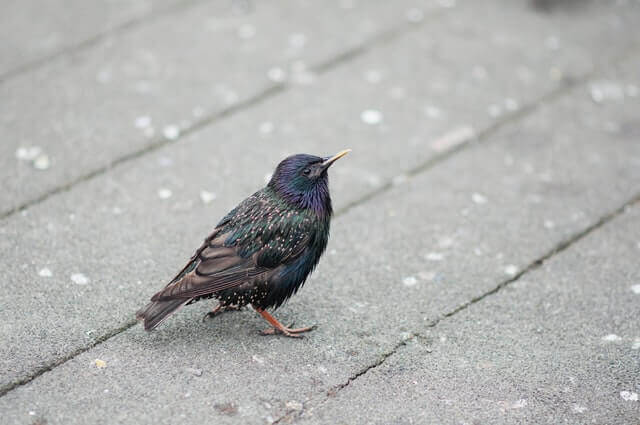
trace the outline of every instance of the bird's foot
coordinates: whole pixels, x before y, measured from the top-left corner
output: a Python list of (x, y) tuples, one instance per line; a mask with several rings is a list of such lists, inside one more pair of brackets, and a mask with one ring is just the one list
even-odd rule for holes
[(215, 317), (220, 314), (224, 312), (231, 311), (240, 311), (242, 308), (242, 306), (236, 305), (228, 305), (223, 307), (222, 305), (218, 305), (216, 308), (209, 312), (204, 315), (202, 319), (203, 322), (208, 319)]
[(303, 336), (298, 334), (313, 330), (316, 326), (315, 325), (307, 327), (295, 329), (291, 329), (291, 328), (283, 325), (276, 319), (265, 310), (261, 308), (253, 306), (257, 312), (262, 315), (264, 319), (268, 321), (273, 327), (262, 331), (261, 334), (264, 335), (271, 335), (282, 334), (289, 337), (298, 338), (302, 338)]
[(301, 338), (304, 336), (299, 334), (311, 331), (315, 329), (317, 325), (312, 325), (312, 326), (294, 329), (292, 329), (289, 327), (284, 327), (280, 328), (274, 327), (265, 329), (260, 332), (261, 335), (284, 335), (288, 337)]

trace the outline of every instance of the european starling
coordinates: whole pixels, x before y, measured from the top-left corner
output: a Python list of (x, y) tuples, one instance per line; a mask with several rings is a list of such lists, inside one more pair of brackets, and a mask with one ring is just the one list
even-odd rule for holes
[(261, 332), (265, 334), (281, 333), (291, 337), (300, 337), (300, 333), (312, 330), (313, 326), (293, 329), (284, 326), (265, 310), (276, 309), (299, 289), (316, 266), (328, 242), (332, 206), (329, 193), (327, 169), (337, 160), (351, 151), (344, 150), (333, 156), (324, 158), (305, 154), (293, 155), (283, 160), (277, 167), (268, 185), (243, 201), (223, 218), (181, 271), (160, 291), (151, 297), (151, 303), (137, 313), (137, 318), (144, 321), (145, 330), (152, 330), (178, 309), (201, 299), (216, 298), (219, 305), (206, 316), (213, 316), (221, 312), (250, 304), (274, 327)]

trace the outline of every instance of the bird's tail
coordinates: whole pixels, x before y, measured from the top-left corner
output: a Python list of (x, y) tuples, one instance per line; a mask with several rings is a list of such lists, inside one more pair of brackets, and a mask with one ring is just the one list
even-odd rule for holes
[(152, 330), (164, 321), (168, 317), (190, 301), (192, 299), (186, 298), (181, 298), (175, 299), (153, 301), (144, 308), (140, 310), (136, 313), (136, 319), (144, 321), (144, 327), (146, 331)]

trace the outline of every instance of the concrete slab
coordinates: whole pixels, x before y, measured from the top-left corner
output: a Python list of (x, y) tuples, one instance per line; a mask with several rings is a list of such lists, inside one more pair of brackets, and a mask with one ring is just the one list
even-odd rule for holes
[[(18, 264), (7, 273), (17, 290), (3, 294), (4, 336), (7, 340), (3, 384), (19, 381), (97, 340), (131, 320), (131, 314), (159, 283), (165, 281), (185, 260), (215, 222), (246, 195), (253, 192), (282, 157), (295, 151), (329, 153), (349, 146), (355, 149), (354, 155), (334, 170), (332, 181), (335, 205), (340, 209), (380, 188), (394, 177), (400, 183), (412, 169), (470, 137), (459, 137), (461, 129), (484, 130), (505, 117), (490, 115), (485, 107), (493, 100), (512, 96), (523, 107), (562, 84), (547, 74), (557, 55), (532, 39), (539, 36), (532, 26), (529, 32), (511, 29), (514, 35), (509, 46), (495, 50), (492, 72), (483, 83), (476, 83), (472, 71), (492, 36), (479, 34), (469, 42), (467, 33), (454, 31), (446, 38), (441, 35), (456, 24), (474, 31), (475, 15), (465, 8), (461, 13), (374, 52), (317, 80), (317, 84), (286, 94), (187, 137), (182, 144), (166, 147), (76, 187), (5, 221), (0, 230), (6, 236), (0, 246), (8, 264)], [(371, 106), (383, 105), (383, 123), (366, 124), (359, 114)], [(442, 86), (457, 87), (481, 106), (470, 106), (442, 91)], [(514, 63), (524, 64), (533, 74), (544, 77), (521, 81), (509, 66)], [(425, 117), (425, 105), (435, 105), (447, 113), (441, 117)], [(440, 60), (434, 51), (465, 51), (469, 53)], [(201, 191), (216, 193), (217, 199), (209, 205), (201, 202)], [(583, 92), (584, 114), (592, 119), (591, 102)], [(426, 86), (420, 75), (432, 75), (440, 84)], [(70, 277), (84, 274), (91, 284), (79, 285)], [(382, 81), (371, 82), (371, 70), (379, 70)], [(506, 241), (500, 239), (492, 249), (497, 256)], [(548, 137), (549, 129), (543, 119), (538, 130)], [(566, 57), (590, 61), (582, 54), (567, 53)], [(559, 157), (573, 156), (571, 143)], [(33, 313), (26, 318), (20, 313), (26, 304)], [(423, 198), (418, 197), (416, 211), (424, 211)], [(385, 216), (378, 216), (378, 225), (385, 229)], [(408, 68), (399, 58), (414, 58)], [(51, 271), (51, 278), (38, 275), (45, 269)], [(412, 55), (417, 49), (426, 51), (426, 56)], [(440, 37), (437, 49), (428, 41)], [(464, 194), (460, 205), (467, 205), (469, 194)], [(168, 200), (159, 198), (169, 190), (172, 195)], [(594, 209), (596, 218), (607, 204)], [(580, 229), (586, 220), (565, 231)], [(619, 202), (621, 192), (613, 192), (615, 202)], [(371, 220), (365, 216), (360, 218), (366, 227)], [(397, 86), (405, 91), (397, 100)], [(532, 173), (532, 164), (521, 164)], [(427, 236), (438, 229), (424, 229)], [(391, 56), (396, 66), (386, 65)], [(509, 265), (494, 264), (498, 270)], [(469, 25), (460, 25), (464, 17)], [(619, 158), (607, 158), (617, 164)]]
[[(637, 125), (638, 98), (624, 96), (595, 103), (589, 90), (582, 88), (525, 120), (504, 128), (489, 141), (463, 152), (337, 218), (327, 256), (301, 294), (277, 315), (286, 322), (319, 323), (320, 327), (304, 341), (260, 337), (255, 333), (263, 326), (252, 312), (234, 313), (204, 324), (198, 321), (209, 306), (204, 303), (182, 311), (156, 333), (146, 335), (139, 326), (122, 333), (1, 397), (0, 404), (8, 423), (21, 423), (33, 416), (55, 423), (99, 423), (110, 421), (145, 423), (195, 422), (264, 423), (325, 398), (326, 391), (347, 383), (414, 331), (424, 332), (432, 319), (489, 290), (569, 237), (598, 221), (604, 215), (638, 193), (640, 150), (632, 133)], [(193, 176), (180, 156), (172, 157), (175, 169), (162, 171), (163, 153), (158, 151), (139, 164), (123, 166), (108, 180), (98, 179), (30, 211), (3, 234), (9, 242), (0, 249), (19, 266), (23, 284), (17, 285), (10, 303), (4, 297), (1, 323), (14, 327), (2, 335), (12, 351), (2, 356), (13, 380), (36, 362), (73, 350), (130, 316), (153, 288), (183, 262), (176, 254), (207, 231), (201, 216), (214, 211), (197, 203)], [(59, 250), (55, 263), (47, 264), (55, 275), (47, 287), (35, 276), (40, 266), (36, 260), (52, 250)], [(27, 322), (8, 321), (21, 313), (14, 306), (30, 304), (34, 298), (42, 301)], [(633, 61), (617, 75), (606, 76), (619, 85), (635, 84)], [(37, 244), (48, 221), (57, 237), (40, 251)], [(168, 200), (153, 199), (158, 186), (171, 184), (175, 195)], [(71, 271), (87, 274), (87, 285), (74, 284), (67, 276)], [(338, 191), (350, 182), (336, 174), (333, 187)], [(50, 221), (66, 212), (75, 216), (64, 223)], [(231, 188), (221, 187), (220, 199), (232, 199)], [(625, 130), (608, 134), (613, 119)], [(65, 250), (50, 245), (63, 238)], [(98, 369), (96, 359), (107, 363)], [(37, 210), (47, 207), (48, 216)]]
[[(372, 82), (351, 92), (362, 97), (345, 108), (351, 123), (366, 109), (380, 109), (386, 123), (395, 114), (431, 121), (428, 138), (437, 137), (452, 124), (437, 124), (439, 118), (453, 116), (456, 124), (466, 125), (473, 114), (496, 116), (517, 108), (528, 99), (523, 93), (540, 94), (547, 87), (556, 87), (564, 77), (576, 77), (590, 70), (594, 61), (605, 62), (634, 42), (635, 20), (639, 15), (636, 2), (614, 8), (593, 3), (578, 13), (541, 14), (530, 9), (528, 2), (488, 3), (480, 12), (473, 2), (463, 2), (442, 13), (442, 2), (401, 2), (368, 2), (366, 7), (358, 3), (336, 1), (322, 9), (301, 1), (287, 10), (259, 5), (248, 15), (238, 15), (230, 2), (203, 4), (175, 17), (167, 17), (97, 45), (94, 49), (55, 61), (47, 66), (0, 86), (0, 130), (7, 142), (0, 145), (1, 210), (5, 213), (103, 168), (117, 160), (173, 138), (228, 108), (276, 85), (272, 80), (290, 76), (287, 80), (305, 84), (314, 79), (304, 68), (320, 64), (330, 68), (346, 60), (342, 55), (393, 28), (407, 28), (411, 21), (420, 21), (429, 29), (414, 38), (415, 48), (374, 58), (358, 77)], [(404, 93), (415, 93), (420, 105), (386, 107), (388, 98), (402, 97)], [(16, 159), (16, 155), (28, 157), (35, 146), (46, 157), (34, 166), (33, 161)], [(477, 91), (486, 95), (481, 106), (460, 100)], [(318, 101), (323, 101), (325, 89), (340, 94), (344, 87), (336, 77), (337, 88), (321, 88)], [(397, 134), (392, 137), (417, 142), (424, 134)], [(384, 126), (371, 126), (371, 133), (384, 130)], [(312, 93), (305, 93), (302, 101), (308, 103)], [(491, 48), (501, 59), (486, 54)], [(495, 92), (496, 84), (507, 91)], [(455, 106), (465, 106), (465, 110), (449, 109)]]
[(584, 424), (588, 423), (631, 424), (640, 421), (640, 403), (637, 398), (640, 388), (640, 323), (637, 319), (640, 296), (635, 288), (640, 280), (636, 259), (640, 253), (640, 205), (636, 205), (623, 214), (501, 291), (444, 320), (423, 337), (412, 341), (378, 367), (363, 375), (322, 404), (306, 407), (299, 423), (436, 424), (512, 424), (519, 423), (554, 424)]
[[(357, 9), (345, 9), (338, 0), (333, 0), (320, 9), (305, 1), (292, 2), (285, 8), (263, 3), (250, 3), (247, 12), (238, 12), (238, 2), (204, 2), (179, 14), (158, 17), (154, 22), (102, 40), (91, 49), (55, 59), (45, 66), (23, 74), (0, 85), (0, 131), (5, 142), (0, 145), (0, 184), (4, 189), (0, 197), (0, 210), (4, 213), (113, 163), (117, 159), (176, 138), (194, 125), (282, 83), (293, 72), (306, 76), (305, 67), (330, 62), (392, 28), (410, 26), (405, 17), (408, 0), (393, 3), (378, 1)], [(26, 160), (34, 148), (39, 149), (40, 162)]]
[(176, 0), (149, 1), (145, 0), (123, 0), (109, 1), (101, 0), (88, 2), (83, 0), (55, 1), (21, 0), (17, 1), (4, 1), (0, 7), (0, 82), (36, 63), (40, 63), (64, 50), (86, 43), (96, 37), (121, 27), (139, 22), (178, 3)]

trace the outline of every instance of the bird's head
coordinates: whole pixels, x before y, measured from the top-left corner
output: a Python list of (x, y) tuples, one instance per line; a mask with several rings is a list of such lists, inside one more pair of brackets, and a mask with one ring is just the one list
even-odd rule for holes
[(321, 157), (305, 154), (291, 155), (279, 163), (268, 185), (285, 200), (295, 206), (302, 208), (310, 208), (321, 214), (331, 214), (331, 202), (329, 194), (327, 169), (336, 161), (350, 152), (352, 150), (348, 149), (329, 157)]

